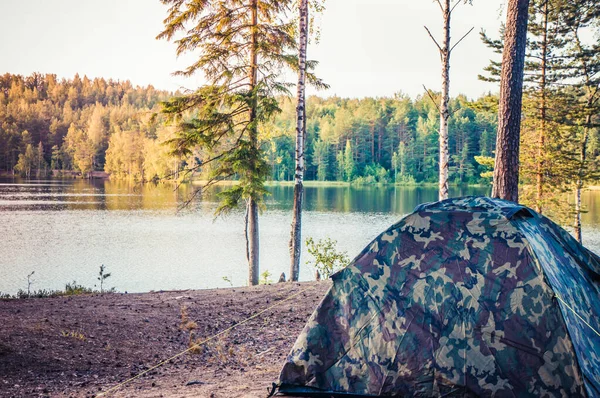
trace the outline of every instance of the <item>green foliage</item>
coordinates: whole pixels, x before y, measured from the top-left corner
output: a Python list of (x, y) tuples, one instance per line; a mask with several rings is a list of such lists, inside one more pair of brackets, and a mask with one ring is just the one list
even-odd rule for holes
[(223, 276), (222, 279), (222, 280), (226, 282), (232, 287), (233, 287), (233, 284), (231, 278), (227, 276)]
[(87, 294), (97, 293), (97, 291), (95, 291), (91, 288), (88, 288), (82, 285), (77, 284), (77, 283), (78, 282), (74, 281), (70, 283), (66, 283), (64, 291), (61, 295), (66, 296), (80, 295)]
[(100, 267), (99, 272), (97, 279), (100, 283), (100, 293), (104, 293), (104, 284), (105, 280), (109, 278), (111, 275), (111, 273), (105, 273), (106, 269), (103, 263)]
[(100, 267), (97, 279), (100, 281), (100, 291), (79, 284), (75, 281), (66, 283), (64, 290), (53, 290), (47, 289), (31, 290), (31, 287), (34, 283), (32, 276), (36, 273), (33, 271), (27, 275), (27, 290), (19, 289), (16, 295), (7, 294), (0, 292), (0, 299), (14, 299), (37, 298), (59, 297), (100, 293), (112, 293), (116, 292), (115, 287), (105, 290), (103, 284), (112, 275), (106, 272), (106, 267), (102, 264)]
[(347, 139), (344, 152), (344, 165), (343, 167), (345, 180), (349, 182), (352, 181), (355, 174), (355, 167), (354, 156), (350, 140)]
[(493, 157), (485, 156), (475, 156), (475, 159), (477, 163), (483, 167), (484, 171), (481, 172), (481, 177), (489, 179), (493, 178), (493, 171), (495, 163), (495, 159)]
[(418, 185), (417, 181), (415, 179), (412, 175), (404, 175), (400, 176), (397, 182), (398, 185), (405, 186), (413, 186)]
[[(438, 142), (437, 131), (440, 118), (428, 97), (418, 97), (414, 100), (400, 94), (392, 98), (373, 99), (327, 98), (309, 97), (307, 103), (307, 149), (306, 180), (320, 180), (349, 181), (348, 172), (352, 175), (349, 182), (361, 183), (396, 182), (403, 184), (436, 183), (438, 176), (437, 170)], [(451, 180), (461, 183), (481, 183), (486, 181), (479, 177), (474, 156), (494, 151), (497, 110), (490, 106), (497, 97), (487, 96), (471, 103), (461, 96), (449, 101), (451, 110), (449, 140)], [(278, 167), (293, 169), (293, 159), (284, 157), (291, 150), (283, 143), (293, 137), (295, 111), (289, 100), (281, 99), (279, 103), (282, 112), (274, 117), (273, 127), (284, 133), (272, 137), (276, 153), (269, 155), (282, 160)], [(373, 173), (372, 165), (377, 167), (381, 174)], [(381, 169), (387, 172), (386, 179)]]
[(271, 284), (272, 282), (272, 280), (270, 279), (272, 275), (270, 271), (266, 270), (260, 274), (260, 281), (259, 283), (263, 285)]
[[(597, 132), (600, 110), (600, 45), (597, 39), (600, 35), (600, 9), (594, 0), (532, 0), (530, 4), (524, 81), (523, 118), (521, 131), (520, 166), (520, 180), (523, 185), (520, 197), (522, 202), (548, 214), (563, 215), (569, 213), (564, 204), (568, 202), (563, 192), (573, 190), (580, 190), (588, 183), (595, 183), (599, 176), (600, 162), (599, 138)], [(488, 74), (484, 80), (498, 80), (500, 62), (496, 58), (486, 70)], [(502, 30), (499, 41), (482, 34), (483, 41), (497, 53), (502, 53)], [(481, 148), (481, 156), (492, 156), (491, 152), (487, 146)], [(576, 205), (576, 214), (581, 211)]]
[[(190, 94), (173, 98), (163, 103), (163, 113), (179, 127), (175, 137), (168, 141), (175, 154), (190, 156), (195, 154), (199, 161), (186, 168), (188, 172), (202, 172), (206, 177), (208, 187), (222, 179), (237, 179), (239, 184), (220, 193), (221, 201), (216, 214), (227, 212), (238, 206), (241, 201), (250, 201), (262, 207), (266, 193), (264, 182), (272, 173), (264, 148), (259, 141), (259, 128), (269, 123), (280, 110), (275, 94), (288, 94), (288, 84), (279, 81), (282, 69), (297, 64), (296, 58), (284, 55), (295, 46), (292, 22), (286, 19), (285, 10), (292, 4), (291, 0), (269, 0), (261, 2), (259, 10), (251, 3), (242, 4), (233, 0), (226, 0), (218, 3), (162, 0), (171, 6), (164, 30), (157, 38), (176, 41), (178, 55), (200, 49), (198, 60), (179, 73), (188, 76), (202, 71), (208, 83)], [(174, 39), (182, 31), (183, 37)]]
[[(40, 298), (59, 297), (81, 295), (99, 293), (99, 292), (79, 284), (75, 281), (66, 284), (64, 290), (51, 290), (47, 289), (33, 290), (27, 290), (19, 289), (16, 295), (12, 296), (7, 294), (0, 294), (1, 298), (23, 299), (30, 298)], [(114, 292), (113, 288), (108, 292)]]
[(327, 238), (315, 242), (312, 237), (306, 239), (307, 252), (314, 257), (314, 264), (307, 260), (307, 265), (313, 265), (322, 277), (329, 278), (331, 275), (349, 264), (349, 258), (346, 252), (340, 252), (337, 248), (337, 241)]
[(313, 165), (317, 166), (317, 181), (325, 181), (328, 179), (329, 159), (329, 145), (324, 141), (320, 139), (316, 139), (314, 143)]

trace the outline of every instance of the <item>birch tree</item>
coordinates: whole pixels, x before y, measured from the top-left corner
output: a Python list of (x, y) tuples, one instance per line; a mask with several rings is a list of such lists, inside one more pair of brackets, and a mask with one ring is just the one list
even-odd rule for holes
[(450, 98), (449, 92), (450, 84), (450, 57), (453, 50), (473, 29), (472, 28), (459, 40), (451, 47), (451, 18), (453, 10), (462, 2), (466, 3), (470, 0), (458, 0), (453, 4), (448, 0), (435, 0), (439, 6), (443, 16), (443, 40), (441, 46), (425, 25), (426, 30), (438, 49), (442, 65), (442, 92), (440, 104), (438, 109), (440, 114), (439, 145), (439, 200), (448, 199), (449, 150), (448, 152), (448, 121), (450, 117), (450, 113), (448, 105)]
[[(303, 184), (305, 168), (306, 124), (306, 85), (307, 65), (309, 62), (307, 59), (307, 51), (309, 32), (309, 0), (298, 0), (299, 17), (298, 22), (298, 73), (296, 119), (296, 135), (293, 212), (289, 248), (291, 257), (290, 272), (290, 281), (298, 281), (299, 274), (301, 247), (302, 213), (303, 205)], [(312, 3), (317, 12), (322, 9), (318, 0)], [(326, 87), (322, 82), (313, 80), (316, 85), (320, 87)]]
[(294, 191), (294, 197), (291, 235), (289, 247), (291, 256), (290, 273), (290, 281), (298, 281), (299, 273), (301, 246), (301, 234), (302, 218), (303, 196), (303, 181), (305, 165), (305, 158), (304, 153), (305, 149), (306, 129), (306, 93), (305, 89), (306, 81), (306, 70), (308, 35), (308, 0), (299, 0), (299, 11), (298, 72), (296, 120), (296, 137), (295, 160)]

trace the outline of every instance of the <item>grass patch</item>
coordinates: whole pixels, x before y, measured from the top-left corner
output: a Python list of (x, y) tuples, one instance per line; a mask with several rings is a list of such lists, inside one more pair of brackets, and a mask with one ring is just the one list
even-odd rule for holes
[(90, 288), (79, 284), (76, 281), (65, 283), (65, 290), (56, 290), (46, 289), (34, 290), (29, 292), (25, 290), (21, 289), (14, 295), (0, 292), (0, 299), (17, 299), (40, 298), (65, 297), (72, 296), (106, 293), (114, 293), (117, 291), (113, 288), (101, 291)]

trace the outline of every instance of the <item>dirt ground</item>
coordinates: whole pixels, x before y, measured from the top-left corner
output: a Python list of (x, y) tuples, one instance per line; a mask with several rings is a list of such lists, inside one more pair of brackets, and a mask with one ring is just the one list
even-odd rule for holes
[[(266, 397), (268, 388), (275, 382), (284, 360), (308, 318), (330, 286), (330, 281), (305, 283), (286, 283), (255, 287), (190, 291), (156, 292), (137, 294), (110, 294), (40, 299), (0, 300), (0, 397), (91, 397), (99, 395), (129, 378), (188, 348), (191, 340), (200, 341), (227, 329), (237, 323), (272, 306), (277, 306), (207, 343), (194, 352), (185, 354), (106, 395), (106, 397)], [(301, 292), (293, 299), (284, 301), (288, 296)]]

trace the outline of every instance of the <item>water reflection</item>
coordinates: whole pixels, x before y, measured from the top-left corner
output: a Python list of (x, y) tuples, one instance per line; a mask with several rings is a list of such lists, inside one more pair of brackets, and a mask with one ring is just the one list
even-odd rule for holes
[[(225, 188), (218, 187), (201, 198), (197, 197), (183, 210), (178, 209), (199, 188), (188, 183), (177, 187), (171, 184), (146, 185), (134, 184), (123, 181), (88, 180), (41, 180), (29, 181), (0, 179), (0, 291), (14, 293), (20, 288), (26, 288), (26, 275), (35, 270), (35, 289), (63, 287), (65, 282), (75, 280), (87, 286), (94, 286), (100, 264), (105, 264), (113, 275), (110, 284), (123, 292), (229, 286), (222, 278), (226, 276), (236, 285), (244, 285), (247, 277), (243, 233), (243, 210), (234, 211), (229, 217), (215, 219), (213, 214), (218, 202), (217, 194)], [(338, 241), (338, 247), (353, 257), (377, 235), (419, 204), (438, 200), (436, 187), (330, 186), (309, 186), (305, 188), (304, 237), (312, 236), (316, 239), (331, 237)], [(268, 186), (267, 211), (260, 217), (261, 269), (270, 271), (275, 280), (281, 272), (287, 272), (289, 257), (288, 245), (293, 195), (293, 187), (289, 185)], [(590, 248), (600, 247), (600, 192), (585, 192), (583, 199), (588, 211), (583, 217), (585, 227), (584, 238)], [(489, 188), (453, 187), (449, 193), (454, 196), (489, 194)], [(313, 270), (304, 264), (309, 258), (305, 250), (302, 255), (301, 279), (312, 279)]]
[[(4, 179), (0, 184), (0, 207), (36, 209), (49, 206), (57, 210), (175, 210), (191, 198), (199, 187), (191, 184), (184, 184), (177, 186), (173, 184), (137, 184), (125, 181), (99, 180), (74, 180), (26, 181)], [(402, 214), (409, 212), (418, 204), (437, 200), (437, 189), (432, 187), (344, 186), (309, 186), (305, 187), (305, 210), (310, 211), (337, 212), (378, 212)], [(267, 199), (268, 208), (272, 210), (291, 210), (293, 198), (293, 185), (272, 185), (267, 188), (271, 194)], [(212, 209), (219, 200), (218, 193), (224, 190), (227, 186), (217, 186), (200, 197), (196, 197), (190, 204), (190, 208), (196, 210), (204, 208)], [(452, 188), (450, 192), (452, 196), (483, 195), (490, 193), (488, 188)]]

